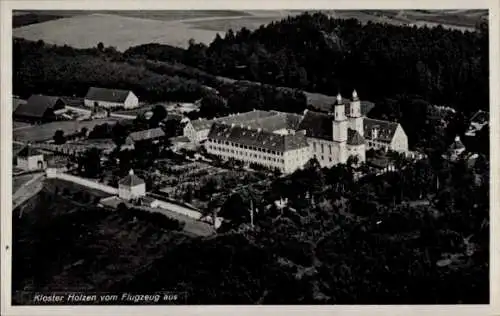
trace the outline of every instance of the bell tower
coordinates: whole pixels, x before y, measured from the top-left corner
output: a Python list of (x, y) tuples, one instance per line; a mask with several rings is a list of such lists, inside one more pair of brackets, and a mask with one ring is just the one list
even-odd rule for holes
[(333, 134), (333, 140), (337, 142), (343, 142), (347, 141), (347, 119), (345, 115), (345, 102), (339, 93), (337, 96), (336, 102), (334, 106)]
[(335, 163), (345, 163), (347, 160), (347, 146), (346, 148), (348, 133), (347, 134), (348, 126), (348, 121), (345, 114), (345, 102), (339, 92), (334, 107), (334, 117), (332, 123), (332, 138), (335, 143), (336, 151), (336, 156)]
[(363, 120), (363, 118), (361, 112), (361, 103), (357, 93), (354, 89), (352, 95), (352, 100), (350, 103), (350, 110), (348, 114), (349, 123), (349, 127), (353, 130), (355, 130), (362, 136), (364, 135)]

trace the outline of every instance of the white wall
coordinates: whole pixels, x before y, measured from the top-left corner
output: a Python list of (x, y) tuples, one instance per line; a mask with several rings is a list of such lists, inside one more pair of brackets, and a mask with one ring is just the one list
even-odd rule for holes
[(64, 173), (56, 172), (52, 169), (46, 173), (47, 178), (55, 178), (68, 181), (82, 185), (90, 188), (95, 189), (111, 194), (118, 194), (118, 189), (113, 187), (102, 184), (94, 180), (84, 178), (71, 175)]
[(97, 103), (99, 107), (108, 108), (123, 107), (128, 109), (132, 108), (136, 108), (139, 106), (138, 103), (138, 99), (131, 91), (123, 103), (117, 102), (113, 102), (103, 101), (84, 99), (84, 102), (85, 106), (90, 107), (94, 107), (94, 104)]
[(408, 141), (407, 136), (403, 129), (402, 129), (401, 125), (398, 125), (398, 126), (395, 133), (390, 145), (390, 149), (400, 152), (406, 152), (409, 150), (408, 145)]
[(168, 202), (160, 200), (154, 199), (156, 200), (152, 202), (151, 207), (156, 208), (161, 208), (187, 216), (194, 219), (198, 220), (203, 216), (202, 213), (192, 210), (189, 209), (180, 205), (178, 205)]
[(35, 170), (39, 169), (38, 162), (40, 162), (41, 161), (43, 165), (42, 168), (45, 167), (45, 164), (43, 155), (35, 155), (37, 156), (23, 157), (17, 157), (17, 167), (24, 170), (28, 171)]
[(345, 163), (348, 156), (346, 142), (338, 143), (340, 142), (328, 141), (323, 139), (313, 138), (308, 138), (308, 141), (311, 154), (311, 159), (315, 154), (317, 159), (322, 167), (330, 167), (335, 165), (340, 162)]
[(127, 108), (136, 108), (139, 106), (139, 102), (138, 98), (134, 93), (130, 92), (129, 93), (124, 103), (124, 107)]
[(119, 184), (119, 186), (118, 193), (120, 198), (127, 200), (135, 199), (146, 195), (146, 192), (145, 183), (142, 183), (142, 184), (130, 187), (125, 185)]
[(257, 163), (270, 168), (278, 168), (285, 173), (292, 172), (303, 166), (303, 164), (309, 160), (311, 156), (307, 146), (299, 150), (288, 151), (282, 154), (276, 150), (274, 154), (271, 152), (254, 150), (250, 147), (246, 148), (241, 148), (230, 142), (227, 146), (225, 142), (217, 143), (210, 139), (209, 139), (205, 145), (207, 152), (225, 159), (233, 158), (249, 164), (252, 163)]

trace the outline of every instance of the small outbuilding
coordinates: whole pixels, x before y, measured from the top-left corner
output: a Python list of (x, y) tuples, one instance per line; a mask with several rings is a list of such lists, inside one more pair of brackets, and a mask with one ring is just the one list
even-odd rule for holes
[(17, 157), (17, 161), (16, 166), (20, 169), (27, 171), (40, 170), (45, 168), (46, 164), (44, 160), (44, 154), (38, 150), (34, 149), (29, 146), (27, 146), (18, 152)]
[(125, 177), (120, 180), (118, 186), (119, 198), (129, 201), (135, 199), (143, 197), (146, 195), (146, 190), (145, 181), (139, 177), (134, 174), (133, 170), (130, 170), (129, 174)]

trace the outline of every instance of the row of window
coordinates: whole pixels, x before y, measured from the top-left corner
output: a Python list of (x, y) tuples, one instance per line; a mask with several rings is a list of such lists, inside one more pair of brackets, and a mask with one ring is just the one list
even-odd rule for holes
[[(325, 153), (325, 144), (321, 143), (320, 144), (321, 153)], [(316, 152), (317, 150), (317, 143), (315, 142), (313, 142), (313, 151)], [(328, 151), (331, 156), (332, 153), (332, 146), (330, 145), (328, 145)]]
[(388, 146), (386, 145), (375, 142), (371, 141), (367, 141), (369, 147), (378, 149), (382, 148), (386, 148)]
[(271, 157), (259, 154), (242, 151), (215, 146), (209, 145), (208, 146), (209, 149), (228, 153), (233, 154), (235, 154), (242, 157), (251, 157), (264, 160), (276, 162), (284, 163), (284, 159), (274, 158), (276, 157)]
[(227, 141), (215, 140), (209, 139), (208, 142), (210, 143), (223, 145), (230, 146), (238, 148), (246, 149), (254, 151), (261, 152), (274, 155), (283, 156), (283, 152), (273, 151), (274, 150), (265, 149), (257, 147), (244, 145), (231, 142)]

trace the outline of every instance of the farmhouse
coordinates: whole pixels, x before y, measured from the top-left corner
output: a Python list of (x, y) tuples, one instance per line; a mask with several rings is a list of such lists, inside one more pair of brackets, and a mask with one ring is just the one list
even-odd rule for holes
[(31, 146), (27, 146), (17, 153), (17, 166), (18, 168), (26, 171), (30, 171), (42, 169), (46, 166), (43, 153), (37, 150), (30, 147)]
[(129, 134), (130, 135), (126, 138), (124, 147), (131, 148), (133, 148), (136, 143), (146, 141), (150, 141), (156, 144), (157, 143), (163, 138), (165, 137), (165, 134), (162, 128), (153, 128), (155, 129), (151, 129), (134, 132)]
[(144, 180), (140, 178), (134, 174), (133, 170), (130, 170), (129, 175), (123, 178), (119, 181), (118, 188), (119, 198), (129, 201), (135, 199), (143, 197), (146, 195), (146, 189)]
[(120, 108), (122, 107), (126, 109), (136, 108), (140, 105), (137, 97), (132, 91), (128, 90), (124, 90), (101, 88), (91, 87), (88, 92), (84, 99), (85, 106), (90, 107), (115, 108)]
[(65, 102), (61, 98), (53, 96), (37, 95), (33, 95), (25, 102), (14, 102), (15, 108), (13, 116), (16, 120), (29, 122), (34, 123), (40, 123), (52, 121), (56, 119), (56, 112), (65, 108)]

